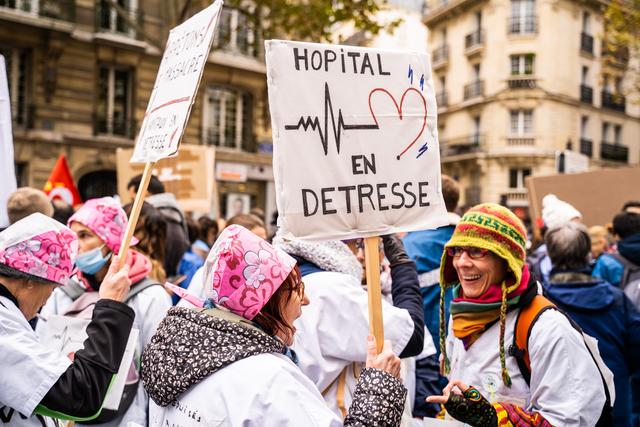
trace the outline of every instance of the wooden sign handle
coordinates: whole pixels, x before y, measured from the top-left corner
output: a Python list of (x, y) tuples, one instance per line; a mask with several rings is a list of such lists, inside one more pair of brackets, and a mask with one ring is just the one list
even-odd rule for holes
[(380, 238), (376, 236), (364, 238), (366, 274), (366, 278), (368, 293), (370, 331), (374, 336), (376, 340), (376, 349), (379, 354), (382, 350), (384, 341), (384, 335), (382, 311), (382, 298), (380, 280), (380, 257), (379, 242)]
[(131, 211), (128, 221), (127, 226), (123, 240), (122, 240), (119, 252), (120, 257), (120, 265), (118, 269), (122, 268), (125, 264), (126, 254), (137, 223), (146, 192), (151, 178), (154, 162), (147, 162), (141, 180)]

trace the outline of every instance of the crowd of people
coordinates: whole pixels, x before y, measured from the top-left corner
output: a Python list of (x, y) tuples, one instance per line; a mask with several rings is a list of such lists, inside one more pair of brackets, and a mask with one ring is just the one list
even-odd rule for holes
[[(80, 424), (119, 426), (255, 425), (292, 426), (420, 426), (427, 420), (450, 420), (473, 426), (640, 426), (640, 201), (628, 201), (608, 224), (586, 227), (577, 208), (551, 194), (543, 197), (540, 244), (531, 246), (532, 237), (520, 218), (504, 206), (489, 202), (461, 209), (457, 181), (443, 175), (441, 188), (448, 213), (443, 227), (380, 238), (380, 264), (385, 342), (380, 353), (370, 332), (363, 240), (311, 242), (269, 232), (262, 210), (235, 214), (226, 221), (188, 215), (160, 181), (152, 177), (129, 248), (120, 254), (131, 206), (109, 197), (88, 200), (75, 209), (50, 200), (39, 190), (23, 187), (10, 196), (7, 208), (11, 225), (0, 234), (0, 426), (54, 426), (65, 420)], [(46, 346), (47, 322), (59, 316), (87, 321), (85, 344), (70, 357)], [(127, 374), (120, 401), (110, 410), (103, 406), (122, 364)], [(136, 331), (130, 366), (123, 362), (131, 329)], [(127, 184), (133, 196), (138, 189), (140, 176)]]

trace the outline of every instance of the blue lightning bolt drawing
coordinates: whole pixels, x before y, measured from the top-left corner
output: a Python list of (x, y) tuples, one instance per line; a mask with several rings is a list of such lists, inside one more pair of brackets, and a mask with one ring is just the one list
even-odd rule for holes
[(421, 77), (420, 82), (421, 91), (424, 91), (424, 73)]
[(409, 66), (408, 73), (408, 77), (410, 80), (411, 84), (413, 84), (413, 73), (414, 73), (412, 68), (410, 64)]
[(425, 144), (420, 147), (418, 151), (419, 151), (418, 155), (415, 157), (418, 158), (424, 154), (428, 149), (428, 144), (426, 141)]

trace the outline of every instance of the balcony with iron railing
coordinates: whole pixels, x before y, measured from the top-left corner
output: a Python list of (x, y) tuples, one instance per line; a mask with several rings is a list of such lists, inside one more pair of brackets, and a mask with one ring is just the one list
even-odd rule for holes
[(484, 94), (484, 80), (477, 80), (464, 86), (464, 100), (467, 100), (478, 97), (482, 97)]
[(629, 150), (627, 146), (605, 142), (603, 140), (600, 147), (600, 156), (602, 160), (606, 160), (618, 162), (628, 163), (628, 152)]
[(593, 36), (582, 31), (581, 35), (580, 50), (585, 53), (592, 55), (593, 55), (594, 40)]
[(75, 22), (75, 0), (0, 0), (0, 10), (7, 9), (13, 10), (37, 17), (43, 17), (71, 22)]
[(448, 105), (448, 99), (447, 92), (443, 90), (436, 93), (436, 102), (438, 109), (442, 108), (446, 108)]
[(106, 0), (97, 0), (96, 5), (95, 26), (96, 32), (117, 34), (127, 36), (136, 39), (141, 39), (141, 35), (138, 30), (142, 28), (143, 24), (143, 13), (138, 10), (127, 9), (122, 6), (114, 4)]
[(535, 146), (535, 136), (531, 135), (523, 134), (521, 135), (517, 134), (507, 136), (507, 144), (510, 146)]
[(592, 158), (593, 154), (593, 144), (592, 140), (585, 138), (581, 138), (580, 141), (580, 153)]
[(584, 84), (580, 84), (580, 101), (585, 103), (592, 104), (593, 104), (593, 88)]
[(533, 89), (537, 87), (536, 79), (533, 75), (519, 74), (517, 75), (511, 75), (508, 80), (508, 85), (509, 89)]
[(475, 29), (472, 33), (465, 35), (465, 53), (468, 55), (472, 55), (478, 53), (482, 50), (484, 41), (484, 34), (482, 29)]
[(605, 108), (624, 113), (626, 109), (626, 99), (624, 95), (603, 91), (601, 92), (602, 100), (602, 107)]
[(437, 48), (432, 51), (432, 65), (433, 69), (438, 69), (443, 67), (447, 65), (448, 60), (449, 56), (449, 48), (447, 44), (444, 44)]
[(538, 24), (536, 15), (525, 15), (521, 16), (510, 16), (508, 24), (508, 30), (507, 28), (509, 34), (533, 34), (538, 32)]
[(473, 133), (467, 136), (452, 139), (440, 140), (440, 146), (441, 156), (445, 157), (463, 155), (479, 153), (483, 151), (484, 147), (484, 135), (479, 133)]

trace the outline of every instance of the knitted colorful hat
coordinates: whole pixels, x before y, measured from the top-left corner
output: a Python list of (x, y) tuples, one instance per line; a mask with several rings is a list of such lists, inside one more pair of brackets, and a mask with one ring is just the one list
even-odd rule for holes
[[(117, 201), (110, 197), (87, 200), (81, 208), (70, 217), (67, 223), (70, 226), (72, 222), (79, 222), (88, 228), (99, 237), (112, 252), (117, 255), (120, 246), (126, 230), (127, 222), (127, 216), (125, 212)], [(138, 239), (132, 236), (130, 247), (138, 243)]]
[(70, 229), (49, 217), (40, 213), (34, 213), (12, 225), (0, 233), (0, 263), (21, 272), (35, 276), (60, 285), (65, 285), (73, 271), (73, 266), (78, 249), (77, 237)]
[(267, 242), (240, 225), (232, 225), (224, 229), (214, 244), (205, 262), (205, 279), (204, 286), (206, 295), (214, 302), (251, 321), (265, 305), (295, 267), (296, 263), (294, 259), (279, 248), (275, 248)]
[(446, 352), (445, 341), (444, 296), (446, 288), (458, 284), (460, 281), (453, 265), (453, 260), (447, 253), (446, 248), (458, 246), (475, 247), (487, 249), (506, 261), (510, 273), (514, 276), (515, 280), (508, 285), (506, 279), (502, 284), (502, 302), (500, 310), (500, 354), (503, 380), (508, 387), (512, 384), (506, 368), (504, 348), (504, 333), (506, 317), (507, 302), (507, 295), (517, 289), (520, 285), (526, 257), (526, 230), (520, 219), (507, 208), (493, 203), (485, 203), (473, 207), (466, 212), (457, 225), (451, 238), (445, 245), (441, 260), (440, 345), (444, 360), (444, 371), (448, 374), (450, 367)]

